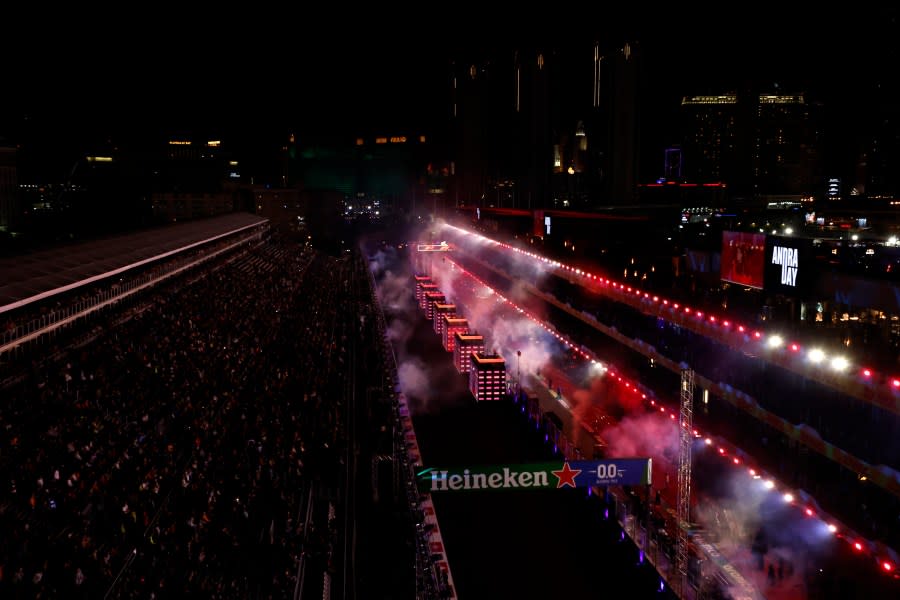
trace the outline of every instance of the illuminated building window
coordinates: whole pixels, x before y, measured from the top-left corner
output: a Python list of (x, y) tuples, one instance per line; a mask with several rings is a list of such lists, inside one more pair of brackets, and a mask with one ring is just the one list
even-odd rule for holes
[(538, 54), (537, 61), (538, 70), (539, 69), (543, 69), (544, 65), (544, 59), (543, 54)]
[(388, 138), (386, 137), (378, 137), (374, 140), (376, 144), (384, 144), (388, 143)]
[(364, 139), (362, 138), (357, 138), (356, 140), (356, 144), (357, 146), (361, 146), (364, 145)]
[(760, 95), (759, 100), (760, 104), (804, 104), (804, 97), (801, 93), (800, 95)]
[(737, 104), (737, 96), (733, 94), (727, 94), (725, 95), (716, 95), (686, 96), (682, 98), (682, 105), (705, 105), (728, 104)]

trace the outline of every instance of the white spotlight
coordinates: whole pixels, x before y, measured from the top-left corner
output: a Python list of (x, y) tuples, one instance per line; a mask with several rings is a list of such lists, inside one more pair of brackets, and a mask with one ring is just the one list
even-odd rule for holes
[(825, 353), (820, 349), (816, 348), (809, 351), (808, 357), (811, 362), (816, 364), (822, 362), (825, 358)]
[(768, 338), (768, 343), (769, 347), (773, 348), (777, 348), (783, 345), (783, 338), (778, 335), (773, 335)]
[(848, 366), (848, 362), (846, 358), (838, 356), (832, 359), (831, 362), (831, 366), (834, 370), (839, 371), (844, 371)]
[(794, 498), (792, 494), (790, 493), (785, 493), (783, 497), (783, 498), (786, 503), (790, 503), (793, 502)]
[(770, 480), (766, 480), (764, 483), (765, 487), (770, 490), (774, 488), (776, 486), (775, 485), (774, 481)]

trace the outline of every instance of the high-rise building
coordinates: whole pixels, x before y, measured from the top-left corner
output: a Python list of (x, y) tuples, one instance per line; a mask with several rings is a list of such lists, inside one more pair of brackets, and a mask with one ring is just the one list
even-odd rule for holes
[(491, 75), (490, 64), (482, 61), (467, 61), (454, 65), (452, 76), (452, 114), (455, 143), (455, 150), (451, 169), (454, 185), (452, 197), (456, 205), (479, 204), (486, 195), (488, 187), (489, 160), (490, 128), (491, 96)]
[(821, 130), (818, 119), (818, 105), (809, 103), (804, 94), (760, 94), (756, 92), (730, 93), (684, 96), (681, 102), (683, 164), (683, 180), (699, 183), (723, 183), (729, 187), (732, 197), (797, 196), (820, 193), (823, 182), (820, 162)]
[(737, 123), (738, 117), (736, 94), (728, 94), (687, 96), (683, 97), (681, 103), (683, 130), (682, 150), (683, 154), (682, 174), (685, 180), (695, 182), (715, 182), (722, 181), (733, 182), (737, 176), (737, 170), (740, 165)]
[(640, 53), (637, 43), (586, 45), (572, 42), (546, 46), (528, 45), (454, 63), (452, 78), (452, 114), (455, 137), (451, 175), (456, 203), (526, 209), (559, 208), (588, 208), (592, 205), (633, 202), (639, 174), (640, 127), (639, 108), (641, 80)]
[(759, 94), (756, 98), (758, 102), (756, 117), (754, 159), (754, 181), (758, 195), (808, 195), (820, 191), (822, 178), (819, 163), (818, 115), (816, 105), (811, 105), (803, 94)]
[(864, 195), (869, 198), (892, 199), (900, 198), (900, 122), (900, 107), (897, 98), (880, 88), (872, 103), (873, 114), (868, 118), (869, 123), (863, 135), (861, 157), (858, 163), (858, 173), (852, 195)]
[(610, 151), (612, 155), (610, 177), (610, 201), (617, 204), (629, 204), (634, 200), (639, 173), (639, 130), (640, 126), (638, 104), (640, 57), (639, 46), (634, 43), (626, 43), (613, 54), (613, 92), (611, 96), (612, 104), (610, 114), (612, 118), (611, 129)]
[(19, 215), (17, 169), (17, 148), (13, 145), (7, 144), (0, 140), (0, 231), (11, 231), (18, 225)]

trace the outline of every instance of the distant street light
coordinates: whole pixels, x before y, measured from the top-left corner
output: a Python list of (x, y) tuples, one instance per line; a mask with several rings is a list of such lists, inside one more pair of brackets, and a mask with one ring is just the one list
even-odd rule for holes
[(521, 350), (517, 350), (517, 379), (516, 377), (517, 384), (517, 393), (521, 388), (521, 375), (520, 364)]

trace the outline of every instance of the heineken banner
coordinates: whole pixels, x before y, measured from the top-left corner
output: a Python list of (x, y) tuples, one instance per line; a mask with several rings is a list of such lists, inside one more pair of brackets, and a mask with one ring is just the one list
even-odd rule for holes
[(626, 458), (597, 461), (568, 461), (498, 466), (464, 467), (451, 469), (435, 468), (423, 468), (417, 474), (418, 486), (421, 492), (509, 489), (550, 489), (618, 485), (648, 485), (651, 481), (651, 458)]

